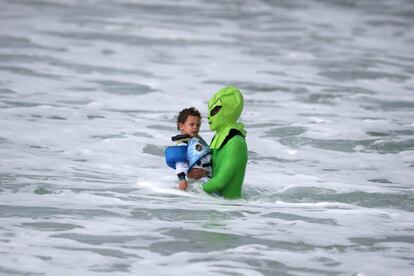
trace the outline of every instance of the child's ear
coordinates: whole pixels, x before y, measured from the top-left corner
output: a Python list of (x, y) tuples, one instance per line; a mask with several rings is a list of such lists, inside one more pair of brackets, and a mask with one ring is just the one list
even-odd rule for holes
[(184, 124), (183, 123), (179, 123), (179, 125), (178, 125), (180, 132), (184, 126)]

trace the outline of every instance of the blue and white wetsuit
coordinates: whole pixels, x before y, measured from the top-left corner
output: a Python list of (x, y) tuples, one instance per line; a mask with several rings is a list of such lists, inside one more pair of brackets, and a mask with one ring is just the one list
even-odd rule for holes
[[(208, 145), (202, 138), (198, 136), (193, 137), (178, 135), (171, 138), (178, 143), (174, 146), (168, 147), (165, 152), (166, 161), (168, 165), (172, 168), (176, 170), (176, 173), (179, 180), (185, 180), (189, 170), (193, 168), (202, 168), (208, 172), (208, 177), (211, 177), (212, 173), (211, 162), (211, 157), (210, 150)], [(182, 137), (182, 139), (177, 139), (177, 137)]]

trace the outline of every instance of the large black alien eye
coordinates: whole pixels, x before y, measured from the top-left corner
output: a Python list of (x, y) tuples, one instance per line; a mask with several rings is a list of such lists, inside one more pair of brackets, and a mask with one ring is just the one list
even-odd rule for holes
[(217, 106), (215, 107), (211, 110), (210, 115), (211, 117), (218, 113), (221, 109), (221, 106)]

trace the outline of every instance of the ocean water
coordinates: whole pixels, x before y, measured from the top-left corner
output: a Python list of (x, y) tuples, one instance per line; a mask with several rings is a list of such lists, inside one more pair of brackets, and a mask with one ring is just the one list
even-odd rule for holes
[[(0, 275), (408, 275), (413, 275), (414, 265), (414, 4), (411, 0), (379, 1), (360, 0), (230, 1), (179, 0), (175, 1), (95, 0), (0, 0)], [(196, 106), (203, 115), (201, 134), (208, 142), (213, 136), (205, 120), (209, 98), (226, 84), (241, 88), (245, 98), (245, 108), (240, 120), (246, 124), (249, 158), (242, 200), (226, 200), (205, 194), (199, 182), (192, 182), (188, 192), (177, 191), (175, 173), (164, 164), (163, 149), (171, 144), (170, 137), (176, 134), (175, 116), (183, 107)]]

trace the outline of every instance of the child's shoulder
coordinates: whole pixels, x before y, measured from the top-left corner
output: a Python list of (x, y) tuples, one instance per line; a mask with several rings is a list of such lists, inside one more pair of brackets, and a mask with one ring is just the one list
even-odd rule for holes
[(188, 141), (191, 137), (190, 135), (186, 134), (179, 134), (177, 135), (176, 135), (172, 137), (171, 138), (172, 141), (175, 142), (179, 145), (179, 144), (188, 143)]

